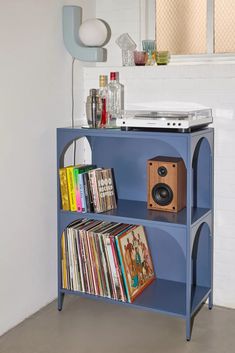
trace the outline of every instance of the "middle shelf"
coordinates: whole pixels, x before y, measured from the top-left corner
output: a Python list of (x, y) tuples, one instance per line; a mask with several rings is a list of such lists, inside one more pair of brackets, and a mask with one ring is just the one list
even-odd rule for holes
[[(98, 220), (119, 222), (135, 224), (141, 224), (145, 226), (156, 227), (163, 225), (185, 228), (187, 224), (187, 207), (177, 213), (157, 211), (147, 209), (147, 203), (143, 201), (127, 200), (122, 199), (117, 201), (117, 208), (112, 210), (101, 213), (81, 213), (77, 212), (65, 211), (61, 210), (59, 214), (63, 217), (64, 223), (66, 225), (77, 219), (82, 218), (96, 219)], [(212, 211), (208, 208), (191, 208), (191, 226), (199, 222)]]

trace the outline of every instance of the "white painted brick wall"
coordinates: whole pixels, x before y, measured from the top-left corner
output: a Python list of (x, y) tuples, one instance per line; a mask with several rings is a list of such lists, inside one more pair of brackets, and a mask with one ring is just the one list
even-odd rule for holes
[(142, 104), (146, 106), (157, 107), (160, 102), (167, 101), (188, 102), (211, 107), (214, 115), (215, 139), (215, 240), (214, 263), (214, 298), (215, 304), (235, 308), (235, 231), (235, 149), (235, 102), (234, 98), (235, 86), (235, 63), (184, 64), (178, 64), (161, 67), (135, 67), (125, 68), (121, 67), (121, 51), (115, 43), (115, 39), (124, 32), (128, 32), (138, 45), (140, 40), (138, 0), (119, 1), (109, 0), (98, 0), (96, 4), (96, 15), (109, 23), (112, 29), (112, 37), (108, 47), (108, 61), (104, 64), (99, 64), (95, 67), (84, 68), (84, 92), (82, 112), (82, 118), (85, 119), (84, 103), (90, 88), (97, 87), (99, 74), (107, 74), (111, 71), (120, 71), (120, 80), (125, 86), (125, 108), (133, 108), (137, 104)]

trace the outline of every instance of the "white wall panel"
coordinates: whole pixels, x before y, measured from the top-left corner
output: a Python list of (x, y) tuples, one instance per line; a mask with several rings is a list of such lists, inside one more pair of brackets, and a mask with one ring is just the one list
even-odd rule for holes
[[(56, 197), (56, 127), (69, 125), (71, 118), (71, 58), (63, 46), (62, 27), (62, 6), (72, 2), (60, 0), (12, 0), (10, 1), (0, 1), (0, 40), (1, 44), (0, 67), (0, 116), (1, 122), (0, 137), (1, 151), (0, 155), (1, 169), (1, 197), (0, 210), (1, 216), (0, 249), (0, 335), (54, 299), (57, 293), (57, 270)], [(84, 11), (84, 18), (95, 15), (95, 1), (74, 0), (73, 5), (82, 4)], [(76, 62), (76, 94), (83, 95), (82, 64)], [(76, 100), (76, 115), (80, 115), (80, 101)]]

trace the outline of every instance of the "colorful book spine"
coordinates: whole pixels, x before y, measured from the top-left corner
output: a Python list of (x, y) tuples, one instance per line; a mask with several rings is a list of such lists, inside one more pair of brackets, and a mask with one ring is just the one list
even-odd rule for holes
[(115, 191), (112, 171), (109, 167), (109, 169), (107, 169), (108, 182), (107, 183), (107, 191), (106, 195), (109, 201), (107, 201), (111, 204), (111, 208), (113, 209), (117, 207)]
[(70, 210), (73, 211), (77, 211), (76, 195), (75, 192), (75, 185), (74, 170), (73, 172), (74, 168), (73, 166), (69, 167), (66, 167), (67, 178), (68, 186), (68, 190), (70, 206)]
[(78, 212), (82, 212), (82, 205), (80, 193), (79, 180), (79, 168), (74, 168), (74, 172), (75, 188), (75, 192), (76, 204), (77, 210)]
[(78, 176), (78, 180), (80, 193), (80, 197), (82, 208), (82, 212), (85, 213), (87, 212), (86, 200), (85, 196), (84, 183), (83, 178), (83, 174), (79, 174)]
[(105, 203), (105, 207), (107, 211), (108, 210), (112, 209), (112, 206), (108, 197), (108, 169), (104, 169), (103, 171), (102, 169), (102, 190)]
[(103, 170), (97, 170), (96, 173), (96, 177), (97, 191), (97, 195), (99, 202), (99, 211), (97, 212), (102, 212), (106, 210), (107, 210), (105, 200), (105, 196), (103, 182)]
[(66, 211), (68, 211), (70, 210), (69, 197), (68, 187), (67, 178), (66, 168), (60, 168), (59, 171), (60, 186), (61, 196), (62, 209)]
[(86, 206), (85, 195), (83, 179), (81, 178), (81, 174), (85, 173), (95, 168), (95, 165), (80, 165), (74, 167), (74, 171), (75, 189), (76, 201), (77, 207), (77, 211), (80, 212), (86, 212)]
[(98, 212), (97, 213), (101, 212), (100, 209), (100, 203), (98, 193), (98, 188), (97, 184), (96, 173), (98, 169), (94, 169), (94, 170), (89, 171), (88, 175), (89, 175), (90, 186), (92, 197), (93, 202), (94, 212)]
[(91, 212), (91, 206), (89, 192), (89, 184), (88, 173), (83, 173), (85, 174), (82, 174), (84, 186), (85, 202), (86, 208), (86, 212)]

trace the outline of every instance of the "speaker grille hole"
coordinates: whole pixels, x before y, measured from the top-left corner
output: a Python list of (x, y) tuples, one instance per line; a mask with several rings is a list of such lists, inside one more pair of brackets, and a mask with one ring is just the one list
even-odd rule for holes
[(172, 201), (173, 197), (173, 192), (169, 185), (163, 183), (159, 183), (154, 186), (152, 190), (152, 197), (153, 199), (158, 205), (163, 206), (169, 205)]

